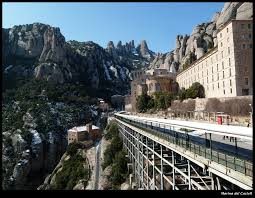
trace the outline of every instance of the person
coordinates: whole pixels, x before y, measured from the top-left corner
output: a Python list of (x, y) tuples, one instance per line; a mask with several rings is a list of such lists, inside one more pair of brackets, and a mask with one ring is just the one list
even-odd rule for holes
[(248, 123), (247, 127), (249, 127), (249, 124), (251, 123)]

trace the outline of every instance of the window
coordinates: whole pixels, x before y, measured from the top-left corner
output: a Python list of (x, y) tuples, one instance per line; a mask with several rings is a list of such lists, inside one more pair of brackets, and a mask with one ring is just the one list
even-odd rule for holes
[(207, 84), (208, 82), (208, 76), (207, 78)]
[(207, 65), (207, 60), (206, 62), (206, 67)]
[(213, 72), (213, 66), (212, 68), (212, 74)]
[(217, 65), (217, 72), (218, 70), (218, 63)]
[(230, 54), (230, 47), (228, 47), (228, 54)]
[(219, 80), (219, 72), (217, 75), (217, 80)]
[(251, 29), (251, 24), (248, 24), (248, 29)]
[(224, 70), (223, 72), (223, 79), (224, 77)]
[(212, 83), (214, 80), (214, 76), (212, 74)]
[(252, 37), (251, 33), (250, 35), (249, 33), (248, 38), (251, 39)]
[(223, 50), (221, 53), (222, 59), (223, 57)]
[(203, 70), (202, 72), (202, 78), (203, 76)]
[(220, 38), (222, 38), (222, 33), (220, 33)]
[(232, 86), (232, 82), (230, 78), (230, 86)]
[(219, 85), (219, 81), (218, 84), (218, 90), (220, 88)]
[(207, 77), (208, 75), (208, 68), (207, 70)]
[(225, 90), (223, 90), (224, 96), (225, 94)]
[(241, 39), (245, 39), (245, 34), (242, 34), (241, 37)]
[(213, 58), (211, 56), (211, 63), (213, 63)]
[(225, 87), (225, 84), (223, 80), (223, 87)]
[(226, 29), (227, 31), (228, 34), (228, 28)]
[(230, 88), (230, 93), (232, 93), (232, 88)]
[(248, 78), (245, 78), (245, 85), (248, 85)]
[(249, 95), (249, 89), (242, 89), (242, 95)]
[(249, 48), (252, 49), (253, 48), (253, 44), (249, 44)]
[(229, 42), (229, 36), (227, 39), (227, 42)]
[(231, 61), (229, 57), (229, 66), (231, 66)]
[(246, 73), (248, 71), (248, 67), (246, 67), (244, 69)]
[(207, 90), (209, 90), (209, 86), (207, 86)]
[(222, 69), (224, 69), (224, 62), (222, 62)]
[(242, 49), (245, 49), (246, 47), (246, 45), (244, 44), (242, 44)]
[(216, 61), (218, 61), (218, 54), (216, 54)]
[(221, 41), (221, 47), (223, 47), (223, 43)]
[(245, 24), (241, 24), (241, 29), (245, 29)]
[(212, 88), (214, 91), (214, 84), (212, 84)]
[(231, 69), (229, 69), (229, 76), (231, 76)]

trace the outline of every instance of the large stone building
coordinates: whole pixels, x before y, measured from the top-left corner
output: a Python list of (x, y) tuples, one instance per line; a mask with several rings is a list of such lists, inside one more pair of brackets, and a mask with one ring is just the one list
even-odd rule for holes
[(205, 97), (209, 98), (214, 97), (230, 97), (246, 95), (253, 95), (253, 56), (252, 58), (253, 50), (253, 24), (252, 20), (231, 20), (223, 26), (218, 29), (217, 35), (218, 45), (213, 48), (203, 56), (194, 62), (186, 69), (178, 73), (175, 80), (179, 83), (179, 87), (189, 88), (194, 82), (198, 82), (204, 86), (205, 92)]
[[(175, 80), (175, 75), (165, 69), (153, 69), (145, 71), (140, 70), (132, 72), (132, 79), (133, 79), (131, 83), (131, 94), (130, 99), (126, 101), (125, 108), (128, 111), (133, 110), (131, 111), (136, 111), (136, 100), (138, 96), (144, 94), (142, 93), (146, 93), (151, 96), (156, 92), (162, 91), (171, 92), (177, 92), (178, 88), (176, 83)], [(131, 104), (127, 104), (127, 102), (131, 102)]]
[(73, 128), (68, 130), (68, 144), (72, 143), (73, 142), (79, 142), (83, 143), (85, 147), (92, 145), (94, 141), (100, 137), (101, 135), (100, 128), (89, 123), (90, 124), (84, 125), (86, 126), (73, 127)]

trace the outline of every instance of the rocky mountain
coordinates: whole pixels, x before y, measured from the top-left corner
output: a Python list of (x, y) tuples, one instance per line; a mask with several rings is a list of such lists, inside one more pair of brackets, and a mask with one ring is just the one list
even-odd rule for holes
[(127, 65), (130, 70), (141, 69), (141, 68), (146, 69), (149, 65), (151, 61), (155, 58), (155, 53), (150, 50), (149, 49), (145, 40), (142, 40), (140, 44), (138, 44), (136, 48), (136, 45), (135, 47), (134, 40), (133, 40), (128, 43), (122, 44), (121, 40), (117, 43), (116, 48), (111, 40), (107, 45), (106, 51), (110, 54), (123, 65)]
[(210, 22), (202, 23), (195, 26), (192, 31), (191, 35), (177, 35), (176, 40), (176, 48), (168, 53), (162, 54), (158, 54), (155, 58), (151, 63), (149, 67), (152, 68), (164, 68), (169, 70), (172, 72), (177, 72), (182, 70), (193, 61), (200, 58), (202, 56), (213, 47), (217, 46), (217, 29), (222, 25), (232, 19), (239, 19), (237, 20), (246, 19), (253, 19), (253, 4), (250, 2), (228, 2), (224, 4), (223, 9), (219, 12), (215, 13)]
[(2, 29), (3, 36), (2, 40), (4, 44), (3, 47), (3, 70), (4, 68), (3, 78), (7, 80), (3, 82), (13, 81), (13, 83), (18, 79), (32, 79), (30, 78), (43, 79), (52, 82), (62, 83), (69, 82), (78, 82), (83, 83), (94, 88), (112, 88), (117, 94), (125, 94), (129, 89), (130, 74), (131, 70), (148, 66), (150, 61), (153, 57), (154, 53), (148, 49), (146, 41), (142, 41), (136, 48), (133, 41), (122, 46), (121, 40), (118, 44), (116, 48), (111, 40), (106, 49), (91, 41), (87, 42), (65, 41), (65, 37), (61, 34), (60, 29), (55, 27), (39, 23), (15, 26), (9, 29)]
[[(40, 93), (41, 88), (36, 83), (34, 86), (24, 87), (27, 92), (20, 88), (13, 99), (9, 101), (3, 101), (2, 108), (3, 119), (2, 122), (2, 140), (3, 144), (2, 151), (2, 171), (3, 175), (2, 186), (3, 189), (34, 189), (39, 186), (47, 174), (52, 171), (66, 149), (67, 143), (67, 130), (74, 126), (78, 126), (86, 123), (92, 120), (96, 122), (99, 115), (96, 109), (92, 106), (85, 102), (71, 102), (73, 99), (71, 87), (67, 87), (64, 91), (68, 94), (69, 102), (65, 98), (62, 103), (58, 98), (53, 99), (56, 92), (54, 89), (60, 89), (60, 87), (54, 86), (51, 91), (48, 88)], [(38, 92), (34, 91), (38, 86)], [(42, 87), (46, 87), (44, 84)]]

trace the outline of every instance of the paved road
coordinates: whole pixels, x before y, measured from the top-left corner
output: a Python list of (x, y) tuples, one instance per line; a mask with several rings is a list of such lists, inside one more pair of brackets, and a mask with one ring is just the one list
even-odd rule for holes
[(101, 145), (101, 139), (98, 143), (98, 145), (96, 147), (96, 154), (95, 158), (96, 156), (95, 169), (96, 169), (95, 172), (95, 182), (94, 189), (97, 190), (98, 190), (99, 177), (100, 173), (99, 175), (100, 171), (100, 161)]

